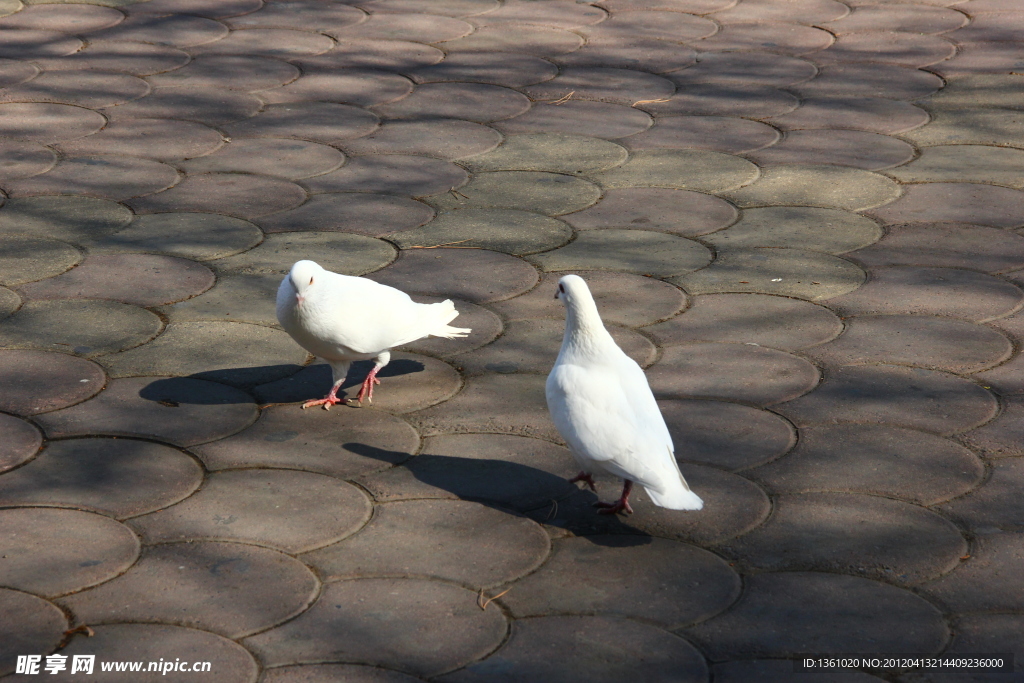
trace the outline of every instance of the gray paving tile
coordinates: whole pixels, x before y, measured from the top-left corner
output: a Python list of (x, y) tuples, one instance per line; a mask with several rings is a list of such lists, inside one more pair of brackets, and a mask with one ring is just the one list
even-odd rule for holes
[(462, 208), (503, 208), (524, 210), (554, 216), (577, 211), (596, 203), (602, 194), (597, 185), (575, 176), (537, 171), (499, 171), (475, 174), (457, 193), (444, 193), (424, 199), (438, 209), (447, 210)]
[[(924, 594), (959, 612), (1020, 610), (1022, 605), (1019, 575), (1011, 569), (1018, 563), (1024, 547), (1024, 535), (1017, 533), (981, 533), (972, 545), (970, 557), (948, 575), (920, 587)], [(963, 633), (958, 627), (958, 636)]]
[(64, 7), (57, 5), (37, 5), (27, 7), (16, 13), (0, 19), (0, 28), (22, 28), (59, 31), (72, 34), (85, 33), (115, 25), (125, 18), (121, 12), (108, 7), (80, 4), (71, 4)]
[(111, 301), (97, 300), (65, 299), (66, 300), (28, 301), (15, 313), (0, 323), (0, 343), (8, 348), (55, 350), (89, 356), (119, 351), (143, 344), (159, 334), (163, 326), (159, 317), (143, 308)]
[[(349, 275), (362, 275), (385, 265), (395, 258), (395, 249), (385, 242), (365, 235), (331, 231), (314, 232), (288, 232), (268, 235), (259, 246), (246, 252), (212, 261), (211, 265), (219, 271), (240, 274), (277, 275), (281, 277), (289, 271), (294, 262), (304, 259), (317, 259), (325, 269)], [(266, 301), (268, 313), (272, 307), (273, 301)]]
[(733, 206), (717, 197), (697, 192), (667, 188), (638, 188), (608, 189), (598, 203), (582, 211), (565, 215), (561, 218), (579, 230), (607, 228), (641, 227), (645, 229), (668, 232), (686, 236), (695, 236), (716, 231), (733, 223), (738, 216), (738, 211)]
[(31, 102), (29, 103), (0, 103), (0, 112), (3, 116), (0, 125), (0, 134), (15, 138), (25, 139), (44, 144), (51, 144), (59, 141), (76, 139), (99, 131), (106, 122), (99, 113), (81, 107), (52, 103)]
[(600, 172), (620, 165), (626, 161), (629, 152), (622, 146), (596, 138), (583, 136), (548, 133), (507, 135), (501, 145), (493, 151), (464, 159), (461, 163), (472, 172), (513, 170), (558, 172), (572, 174)]
[(40, 73), (40, 69), (33, 64), (15, 59), (0, 58), (0, 87), (6, 87), (13, 85), (29, 80)]
[[(366, 33), (346, 35), (328, 52), (311, 57), (307, 56), (291, 61), (306, 71), (323, 71), (353, 69), (372, 69), (406, 71), (436, 64), (446, 57), (442, 51), (424, 44), (407, 40), (393, 40), (373, 39), (372, 34), (382, 18), (370, 16), (365, 22), (357, 25)], [(399, 27), (407, 17), (403, 15), (390, 15), (390, 19)]]
[(583, 44), (583, 39), (575, 33), (561, 29), (523, 24), (510, 26), (485, 26), (473, 31), (471, 35), (437, 43), (437, 46), (448, 52), (486, 53), (507, 51), (523, 53), (540, 57), (548, 57), (574, 51)]
[(982, 533), (993, 528), (1017, 531), (1023, 531), (1021, 503), (1013, 494), (1019, 489), (1024, 473), (1024, 459), (1017, 457), (1001, 459), (991, 464), (991, 469), (989, 477), (985, 484), (967, 495), (942, 505), (940, 509), (977, 533)]
[(913, 100), (933, 94), (944, 86), (943, 80), (934, 74), (922, 70), (887, 64), (871, 63), (841, 63), (821, 68), (817, 76), (811, 80), (794, 85), (790, 88), (804, 97), (847, 97), (856, 96), (877, 97), (901, 100)]
[[(499, 650), (485, 659), (439, 679), (445, 683), (507, 682), (522, 680), (568, 681), (581, 678), (598, 683), (611, 683), (635, 676), (654, 683), (695, 683), (707, 680), (707, 666), (699, 652), (686, 641), (653, 626), (626, 619), (604, 616), (548, 616), (514, 621), (510, 638)], [(617, 656), (611, 661), (606, 656), (612, 647)]]
[(0, 27), (0, 37), (4, 47), (0, 47), (0, 57), (9, 58), (30, 59), (66, 55), (75, 52), (83, 46), (83, 41), (73, 36), (69, 36), (57, 31), (48, 30)]
[(152, 118), (188, 120), (219, 127), (255, 116), (262, 108), (264, 103), (256, 96), (243, 92), (211, 87), (195, 87), (183, 86), (178, 88), (168, 88), (158, 89), (145, 97), (123, 105), (102, 109), (103, 115), (112, 119), (129, 118)]
[[(100, 132), (82, 139), (62, 143), (57, 147), (62, 153), (72, 155), (109, 154), (121, 154), (144, 157), (160, 161), (175, 161), (212, 153), (224, 144), (223, 136), (216, 130), (194, 122), (139, 118), (116, 120), (110, 123)], [(77, 78), (79, 72), (72, 72)]]
[(507, 632), (506, 620), (498, 609), (480, 611), (473, 592), (450, 584), (416, 579), (360, 579), (329, 583), (315, 605), (297, 619), (277, 628), (247, 639), (244, 644), (269, 665), (278, 664), (344, 660), (383, 665), (422, 676), (433, 676), (465, 665), (490, 652), (502, 642)]
[[(696, 65), (690, 68), (670, 75), (670, 79), (680, 85), (689, 86), (714, 83), (742, 85), (791, 86), (814, 78), (818, 71), (814, 64), (806, 60), (765, 52), (708, 52), (699, 54)], [(737, 5), (733, 11), (743, 7)], [(723, 14), (717, 14), (719, 21)], [(767, 9), (772, 6), (761, 5)]]
[(877, 31), (886, 30), (925, 34), (940, 34), (959, 28), (967, 24), (968, 18), (961, 12), (940, 7), (889, 5), (891, 6), (859, 7), (845, 17), (823, 24), (823, 26), (839, 34), (861, 31)]
[(361, 11), (346, 4), (326, 4), (309, 0), (289, 0), (285, 2), (266, 5), (259, 11), (232, 17), (225, 22), (232, 28), (288, 28), (318, 32), (338, 29), (359, 23), (365, 16)]
[(0, 144), (0, 180), (24, 178), (43, 173), (53, 167), (57, 160), (56, 154), (48, 148), (35, 142), (12, 140), (2, 140)]
[(930, 182), (979, 182), (994, 183), (1019, 189), (1024, 188), (1024, 183), (1017, 172), (1024, 156), (1024, 151), (984, 145), (957, 145), (927, 147), (921, 150), (920, 156), (908, 164), (888, 171), (890, 175), (903, 182), (913, 183)]
[(603, 11), (591, 5), (549, 4), (538, 6), (530, 0), (507, 0), (499, 8), (475, 15), (473, 21), (481, 25), (488, 25), (523, 22), (563, 28), (575, 28), (595, 24), (604, 20), (607, 16)]
[(463, 17), (476, 16), (493, 10), (499, 7), (498, 0), (443, 0), (443, 2), (433, 2), (429, 0), (360, 0), (356, 5), (369, 12), (385, 14), (390, 13), (402, 14), (413, 12), (427, 12), (444, 16)]
[(872, 210), (871, 214), (888, 223), (919, 222), (962, 222), (995, 227), (1019, 227), (1024, 225), (1024, 193), (1013, 189), (974, 183), (924, 183), (917, 185), (904, 186), (904, 195), (892, 204)]
[(565, 98), (589, 100), (619, 104), (630, 105), (640, 100), (666, 98), (671, 96), (675, 90), (674, 84), (665, 78), (634, 70), (596, 67), (566, 67), (552, 80), (524, 88), (524, 92), (534, 100), (555, 102)]
[(889, 135), (911, 131), (928, 123), (929, 117), (926, 111), (909, 103), (877, 97), (810, 97), (803, 101), (799, 107), (791, 112), (772, 117), (767, 121), (785, 130), (812, 129), (850, 129)]
[[(882, 237), (882, 230), (875, 221), (847, 211), (803, 206), (772, 206), (745, 210), (737, 223), (725, 229), (706, 236), (704, 240), (719, 248), (726, 250), (737, 248), (776, 247), (807, 249), (835, 254), (839, 254), (870, 245)], [(847, 183), (842, 186), (848, 193), (851, 189)]]
[(653, 120), (649, 115), (635, 108), (612, 103), (570, 99), (556, 104), (545, 102), (535, 102), (529, 111), (519, 116), (501, 121), (494, 122), (491, 126), (506, 134), (527, 133), (549, 133), (578, 134), (583, 132), (591, 136), (606, 139), (615, 139), (641, 132), (650, 127)]
[(330, 102), (300, 102), (270, 105), (252, 118), (225, 126), (226, 132), (233, 137), (258, 137), (297, 138), (330, 144), (339, 141), (368, 135), (378, 128), (378, 117), (367, 110), (358, 107)]
[(339, 679), (359, 683), (417, 683), (423, 680), (403, 673), (365, 665), (347, 664), (311, 664), (279, 667), (265, 669), (261, 683), (330, 683)]
[(120, 201), (165, 190), (175, 185), (179, 179), (178, 172), (170, 165), (150, 160), (127, 156), (113, 155), (96, 155), (92, 156), (70, 157), (61, 160), (55, 167), (46, 173), (29, 178), (8, 182), (7, 189), (14, 195), (51, 195), (65, 192)]
[(4, 625), (0, 627), (0, 636), (5, 644), (5, 652), (0, 661), (0, 674), (9, 674), (15, 672), (18, 653), (47, 653), (53, 651), (62, 640), (64, 632), (68, 626), (66, 617), (60, 610), (50, 603), (30, 594), (10, 589), (0, 589), (0, 604), (6, 617)]
[(67, 243), (54, 240), (17, 236), (0, 236), (0, 284), (11, 286), (51, 277), (58, 275), (75, 266), (82, 258), (81, 252)]
[(916, 153), (912, 146), (895, 138), (865, 131), (820, 129), (822, 130), (789, 130), (781, 141), (769, 147), (744, 153), (747, 157), (762, 166), (769, 166), (785, 164), (829, 164), (837, 166), (848, 166), (870, 171), (875, 171), (901, 165), (911, 160)]
[(0, 94), (0, 102), (53, 102), (92, 108), (96, 108), (123, 104), (142, 97), (148, 93), (150, 88), (144, 80), (125, 74), (103, 73), (93, 73), (88, 71), (70, 72), (56, 71), (41, 74), (30, 81), (4, 89)]
[(434, 211), (425, 204), (409, 198), (365, 193), (325, 193), (311, 196), (300, 206), (275, 213), (258, 221), (261, 226), (267, 233), (322, 230), (342, 230), (376, 236), (397, 230), (413, 229), (427, 223), (434, 215)]
[(934, 109), (930, 111), (931, 119), (928, 125), (902, 134), (909, 140), (922, 146), (953, 144), (970, 144), (1012, 146), (1017, 147), (1024, 146), (1024, 123), (1015, 109)]
[(828, 32), (815, 28), (789, 23), (731, 23), (722, 27), (718, 33), (695, 44), (697, 50), (718, 51), (751, 50), (780, 53), (792, 56), (803, 56), (828, 48), (833, 42), (833, 36)]
[(621, 11), (633, 9), (643, 9), (676, 11), (697, 14), (703, 14), (725, 9), (735, 4), (733, 0), (601, 0), (600, 6), (610, 11)]
[[(1017, 657), (1022, 650), (1020, 642), (1021, 616), (1014, 614), (1002, 614), (982, 615), (964, 616), (957, 620), (957, 631), (953, 637), (953, 641), (948, 651), (953, 653), (984, 652), (1013, 652)], [(937, 672), (930, 675), (930, 680), (939, 683), (950, 683), (958, 678), (965, 678), (958, 672)], [(970, 675), (974, 683), (991, 683), (997, 676), (1006, 678), (1004, 674), (979, 671)]]
[(263, 240), (263, 234), (257, 226), (245, 220), (221, 215), (204, 213), (175, 212), (136, 216), (129, 225), (112, 234), (99, 236), (87, 241), (90, 253), (157, 252), (202, 261), (221, 258), (251, 249)]
[(108, 72), (122, 72), (141, 77), (171, 70), (183, 66), (189, 62), (190, 57), (187, 52), (168, 46), (137, 42), (103, 41), (91, 42), (78, 52), (65, 56), (44, 58), (35, 62), (47, 71), (63, 71), (92, 70)]
[(5, 561), (0, 577), (5, 587), (49, 597), (80, 590), (107, 581), (123, 572), (135, 562), (139, 554), (139, 541), (128, 528), (108, 517), (83, 511), (40, 507), (23, 507), (0, 510), (3, 531), (0, 537), (0, 548)]
[(84, 400), (98, 393), (104, 386), (106, 379), (101, 367), (90, 361), (61, 353), (50, 353), (41, 351), (3, 349), (0, 353), (0, 410), (23, 416), (27, 416), (66, 407)]
[(504, 52), (486, 53), (454, 53), (445, 55), (443, 61), (439, 58), (433, 63), (406, 74), (416, 83), (455, 82), (467, 82), (486, 83), (513, 88), (517, 88), (549, 80), (557, 75), (558, 67), (549, 61), (530, 55)]
[(481, 304), (507, 299), (532, 289), (540, 279), (536, 269), (519, 259), (490, 250), (441, 248), (426, 250), (403, 250), (395, 262), (370, 275), (371, 279), (407, 292), (458, 298)]
[(659, 116), (652, 128), (617, 141), (630, 150), (663, 149), (700, 149), (735, 154), (746, 154), (776, 143), (780, 138), (779, 132), (773, 128), (758, 122), (732, 116)]
[(711, 262), (712, 256), (709, 250), (698, 242), (671, 234), (641, 230), (604, 229), (581, 232), (572, 243), (558, 249), (531, 256), (530, 260), (537, 264), (545, 271), (588, 270), (601, 270), (624, 271), (648, 276), (663, 277), (677, 276), (700, 269)]
[(858, 670), (849, 669), (820, 672), (807, 670), (795, 672), (793, 664), (788, 660), (762, 659), (764, 660), (740, 660), (716, 664), (711, 668), (718, 683), (880, 683), (881, 679)]
[(482, 123), (509, 118), (525, 113), (531, 106), (528, 98), (515, 90), (494, 85), (478, 83), (427, 83), (416, 86), (412, 93), (398, 101), (374, 106), (374, 112), (386, 119), (408, 119), (453, 118)]
[(501, 137), (497, 131), (485, 125), (454, 119), (436, 118), (424, 121), (406, 120), (393, 120), (385, 122), (377, 131), (358, 139), (345, 141), (342, 146), (346, 152), (359, 155), (378, 154), (406, 154), (431, 156), (450, 161), (486, 152), (494, 148), (500, 143)]
[(196, 297), (165, 306), (159, 307), (159, 313), (167, 318), (168, 323), (194, 321), (218, 321), (252, 323), (272, 327), (278, 326), (275, 310), (267, 303), (275, 300), (281, 277), (277, 274), (249, 274), (221, 273), (213, 288)]
[(424, 226), (391, 234), (387, 238), (403, 249), (459, 244), (464, 247), (476, 247), (516, 255), (521, 255), (546, 251), (563, 245), (572, 238), (572, 229), (562, 221), (535, 213), (510, 209), (458, 209), (440, 214)]
[(744, 159), (728, 154), (698, 150), (667, 150), (646, 150), (634, 152), (624, 166), (590, 176), (608, 190), (636, 187), (661, 187), (683, 189), (712, 193), (718, 193), (741, 187), (758, 179), (759, 171), (755, 165)]
[(434, 14), (388, 14), (372, 15), (362, 22), (343, 26), (328, 26), (325, 32), (345, 44), (352, 38), (360, 39), (406, 41), (422, 43), (432, 43), (455, 39), (469, 34), (474, 30), (474, 26), (466, 21)]
[(304, 554), (302, 559), (313, 566), (328, 581), (369, 576), (425, 576), (485, 588), (515, 580), (537, 568), (547, 557), (550, 550), (550, 539), (540, 526), (526, 518), (474, 502), (434, 500), (415, 500), (377, 505), (373, 519), (355, 535), (339, 543)]
[[(960, 437), (967, 445), (979, 451), (986, 457), (991, 458), (1024, 455), (1023, 442), (1020, 437), (1021, 429), (1024, 424), (1022, 420), (1022, 406), (1019, 400), (1011, 396), (1003, 398), (1003, 408), (999, 416), (990, 423), (964, 434)], [(991, 380), (982, 373), (979, 378), (989, 387)]]
[(464, 185), (468, 179), (468, 174), (463, 168), (453, 163), (428, 157), (396, 154), (382, 154), (350, 157), (342, 168), (304, 180), (303, 184), (313, 192), (356, 192), (387, 193), (417, 197), (441, 193)]
[(943, 61), (955, 55), (955, 47), (950, 40), (940, 36), (901, 31), (871, 31), (841, 34), (828, 49), (813, 57), (820, 64), (839, 64), (853, 62), (873, 61), (917, 68), (926, 67)]
[(22, 302), (20, 297), (14, 291), (0, 286), (0, 320), (4, 319), (17, 310), (20, 306)]
[(17, 467), (37, 454), (42, 445), (42, 433), (31, 423), (11, 415), (0, 414), (0, 435), (2, 439), (0, 443), (0, 472)]
[(746, 0), (745, 2), (715, 12), (713, 19), (725, 24), (752, 21), (768, 21), (801, 24), (818, 24), (835, 20), (847, 15), (850, 10), (835, 0), (801, 0), (783, 5), (764, 0)]
[(1024, 238), (1006, 230), (962, 223), (914, 223), (886, 226), (886, 236), (875, 244), (858, 250), (848, 255), (870, 267), (895, 265), (934, 266), (980, 270), (992, 273), (1009, 271), (1024, 266)]
[(622, 9), (611, 13), (609, 17), (593, 29), (584, 28), (580, 31), (587, 35), (598, 34), (606, 34), (691, 42), (715, 34), (717, 26), (711, 20), (679, 12), (668, 13), (645, 10), (630, 10)]
[(884, 205), (894, 201), (900, 196), (900, 188), (894, 181), (882, 175), (848, 167), (827, 165), (803, 165), (794, 164), (764, 168), (759, 178), (748, 186), (727, 192), (726, 196), (742, 208), (777, 205), (798, 205), (832, 207), (855, 211), (861, 211)]
[(381, 411), (362, 410), (358, 411), (338, 410), (332, 411), (296, 410), (294, 406), (270, 406), (263, 409), (257, 422), (241, 433), (191, 448), (209, 470), (219, 470), (250, 467), (308, 471), (348, 479), (385, 469), (406, 459), (419, 448), (419, 436), (406, 422)]
[(267, 29), (256, 28), (247, 30), (235, 30), (219, 40), (190, 48), (189, 52), (194, 56), (214, 54), (227, 55), (253, 55), (283, 59), (321, 54), (331, 49), (335, 43), (327, 36), (313, 32), (271, 28)]
[(249, 219), (293, 208), (306, 200), (306, 193), (300, 186), (279, 178), (236, 173), (209, 173), (186, 177), (171, 189), (130, 200), (128, 204), (138, 213), (193, 212), (221, 213)]
[(982, 40), (959, 44), (958, 54), (948, 60), (931, 66), (936, 72), (945, 78), (954, 78), (971, 75), (989, 73), (1005, 73), (1014, 69), (1021, 60), (1021, 47), (1018, 42)]
[[(265, 629), (301, 613), (316, 597), (320, 584), (310, 570), (298, 561), (277, 551), (245, 544), (201, 541), (190, 543), (170, 543), (146, 548), (137, 563), (128, 571), (100, 586), (62, 598), (59, 604), (71, 610), (82, 623), (125, 622), (160, 622), (205, 630), (234, 639)], [(264, 589), (269, 585), (276, 586), (274, 591)]]
[[(967, 42), (980, 40), (991, 41), (1012, 41), (1019, 40), (1024, 28), (1024, 22), (1019, 12), (1020, 7), (1014, 7), (1018, 12), (994, 13), (970, 11), (975, 8), (963, 10), (970, 13), (970, 25), (948, 33), (949, 38), (958, 42)], [(1012, 9), (1008, 5), (999, 9)], [(949, 24), (954, 22), (950, 17)], [(963, 27), (965, 22), (960, 22)]]
[(548, 58), (563, 67), (608, 67), (640, 70), (660, 74), (691, 66), (696, 60), (696, 51), (677, 42), (625, 32), (611, 26), (606, 26), (606, 22), (597, 27), (586, 29), (587, 43), (577, 51)]
[(276, 140), (272, 138), (238, 139), (210, 154), (188, 159), (180, 166), (189, 174), (212, 172), (234, 172), (271, 174), (294, 180), (320, 175), (335, 170), (345, 162), (345, 156), (339, 151), (329, 146), (298, 140)]
[(681, 116), (702, 116), (717, 115), (757, 119), (781, 116), (796, 109), (799, 105), (799, 99), (790, 93), (770, 86), (733, 84), (729, 83), (695, 84), (683, 83), (675, 94), (665, 98), (659, 98), (652, 102), (642, 104), (643, 109), (656, 115)]
[(105, 40), (128, 41), (163, 44), (178, 47), (188, 47), (215, 41), (228, 35), (228, 28), (222, 23), (206, 18), (181, 14), (175, 14), (166, 16), (135, 15), (113, 27), (93, 32), (88, 36), (92, 40)]
[(406, 78), (397, 74), (349, 69), (339, 70), (305, 67), (308, 69), (302, 77), (279, 87), (259, 91), (258, 96), (269, 104), (300, 102), (312, 99), (364, 106), (378, 105), (406, 97), (413, 90), (413, 84)]

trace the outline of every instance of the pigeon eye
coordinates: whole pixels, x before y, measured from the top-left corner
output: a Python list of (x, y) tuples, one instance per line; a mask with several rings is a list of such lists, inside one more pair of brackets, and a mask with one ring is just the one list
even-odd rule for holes
[(564, 285), (560, 284), (559, 285), (559, 292), (564, 293), (565, 293)]
[(310, 285), (312, 285), (314, 281), (314, 279), (312, 276), (309, 282)]

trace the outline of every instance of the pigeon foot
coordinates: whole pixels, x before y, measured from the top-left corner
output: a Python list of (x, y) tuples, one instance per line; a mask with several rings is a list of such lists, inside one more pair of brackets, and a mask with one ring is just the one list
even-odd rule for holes
[(380, 381), (376, 377), (379, 368), (373, 368), (365, 379), (357, 396), (356, 399), (361, 406), (363, 398), (367, 398), (368, 403), (372, 404), (373, 385), (380, 385)]
[(303, 404), (302, 409), (305, 409), (322, 405), (325, 410), (329, 410), (332, 405), (344, 403), (345, 400), (337, 398), (336, 396), (330, 395), (322, 399), (311, 400)]
[(609, 503), (599, 502), (594, 504), (594, 507), (598, 508), (598, 514), (617, 514), (622, 511), (628, 514), (632, 514), (633, 510), (629, 504), (628, 500), (631, 490), (633, 481), (625, 480), (622, 494), (619, 500), (614, 503)]
[(573, 484), (577, 482), (582, 481), (586, 483), (592, 491), (596, 492), (596, 486), (591, 474), (581, 471), (578, 475), (569, 480), (569, 483)]

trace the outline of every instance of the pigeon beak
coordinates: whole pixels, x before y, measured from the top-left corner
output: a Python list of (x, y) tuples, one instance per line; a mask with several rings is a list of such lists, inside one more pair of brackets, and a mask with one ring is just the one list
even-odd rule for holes
[(300, 294), (296, 294), (296, 301), (297, 305), (301, 305), (304, 301), (304, 297)]
[(556, 289), (553, 299), (557, 300), (560, 298), (559, 294), (561, 293)]

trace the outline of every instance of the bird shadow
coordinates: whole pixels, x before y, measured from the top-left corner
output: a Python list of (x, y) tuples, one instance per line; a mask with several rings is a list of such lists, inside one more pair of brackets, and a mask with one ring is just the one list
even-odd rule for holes
[[(560, 528), (579, 536), (585, 536), (598, 545), (645, 545), (651, 542), (649, 534), (627, 524), (627, 518), (617, 515), (601, 515), (592, 505), (599, 499), (592, 491), (579, 489), (565, 478), (535, 467), (507, 460), (432, 454), (428, 452), (409, 458), (394, 468), (374, 477), (367, 485), (379, 495), (387, 498), (391, 491), (416, 498), (436, 497), (438, 491), (446, 492), (461, 500), (475, 502), (505, 513), (528, 517), (541, 524)], [(343, 444), (344, 449), (362, 456), (392, 463), (396, 461), (398, 453), (361, 443)], [(613, 534), (618, 537), (613, 540), (601, 537)]]

